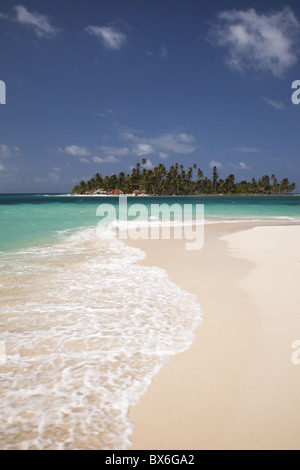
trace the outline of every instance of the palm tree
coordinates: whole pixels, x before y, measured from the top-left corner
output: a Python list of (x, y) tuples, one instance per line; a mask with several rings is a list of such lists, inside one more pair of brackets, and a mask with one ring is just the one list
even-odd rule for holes
[(198, 180), (201, 180), (203, 177), (204, 176), (202, 171), (199, 167), (197, 173)]
[(213, 182), (214, 192), (218, 191), (217, 190), (217, 183), (219, 175), (217, 169), (217, 168), (215, 165), (213, 168)]
[(235, 176), (232, 174), (230, 174), (225, 180), (224, 184), (225, 188), (225, 191), (230, 194), (234, 192), (235, 188)]
[(280, 188), (279, 187), (278, 181), (277, 180), (274, 174), (271, 175), (272, 185), (272, 192), (274, 193), (278, 193)]
[(118, 176), (117, 189), (119, 189), (123, 191), (124, 191), (125, 177), (126, 176), (124, 172), (120, 172)]
[(186, 174), (186, 194), (191, 194), (192, 192), (192, 186), (193, 168), (191, 167), (190, 166)]
[(262, 189), (264, 193), (269, 193), (271, 189), (270, 178), (268, 175), (264, 175), (261, 180)]
[(283, 178), (280, 184), (280, 192), (285, 194), (289, 192), (288, 189), (290, 184), (288, 178), (284, 178), (284, 180)]

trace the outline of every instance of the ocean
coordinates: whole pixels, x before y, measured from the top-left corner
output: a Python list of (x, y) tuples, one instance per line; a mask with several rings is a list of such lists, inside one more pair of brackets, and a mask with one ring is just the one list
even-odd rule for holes
[[(171, 356), (189, 348), (193, 341), (195, 328), (201, 323), (201, 308), (195, 297), (170, 281), (162, 269), (137, 264), (145, 256), (142, 251), (127, 245), (113, 236), (117, 222), (112, 215), (102, 226), (99, 237), (97, 210), (99, 205), (107, 204), (118, 212), (118, 197), (78, 197), (66, 195), (0, 195), (0, 316), (0, 394), (0, 449), (130, 449), (134, 424), (128, 420), (128, 409), (140, 400), (154, 378)], [(128, 208), (137, 203), (150, 210), (152, 204), (176, 204), (180, 209), (186, 204), (204, 204), (205, 223), (235, 222), (241, 220), (275, 220), (300, 221), (300, 196), (292, 196), (250, 197), (142, 197), (128, 198)], [(145, 217), (144, 223), (149, 226), (161, 223), (153, 217)], [(180, 211), (173, 217), (180, 222)]]

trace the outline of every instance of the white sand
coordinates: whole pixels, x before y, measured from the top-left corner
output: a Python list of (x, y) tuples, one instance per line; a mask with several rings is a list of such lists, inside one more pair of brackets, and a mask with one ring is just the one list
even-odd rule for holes
[[(141, 241), (131, 243), (147, 252), (146, 264), (155, 265), (166, 269), (171, 280), (197, 296), (204, 313), (203, 322), (197, 329), (195, 342), (189, 350), (171, 358), (170, 362), (154, 380), (149, 390), (138, 405), (132, 408), (130, 418), (136, 425), (132, 449), (300, 449), (300, 366), (292, 363), (292, 342), (300, 339), (300, 226), (260, 226), (253, 228), (248, 224), (218, 224), (206, 226), (204, 250), (190, 252), (184, 251), (184, 241), (177, 240)], [(238, 229), (243, 231), (231, 233)]]

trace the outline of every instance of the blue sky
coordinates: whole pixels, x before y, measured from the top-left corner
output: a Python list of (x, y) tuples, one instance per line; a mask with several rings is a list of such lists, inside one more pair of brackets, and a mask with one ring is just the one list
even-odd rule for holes
[(221, 178), (233, 172), (239, 180), (275, 173), (278, 179), (286, 177), (295, 182), (300, 193), (299, 136), (300, 132), (300, 107), (292, 103), (292, 82), (300, 79), (300, 5), (298, 1), (214, 1), (209, 2), (165, 0), (120, 0), (24, 1), (0, 0), (0, 79), (6, 83), (6, 104), (0, 104), (0, 192), (68, 192), (82, 179), (90, 179), (97, 171), (103, 175), (127, 171), (138, 161), (147, 157), (149, 168), (163, 162), (167, 167), (177, 161), (187, 167), (195, 163), (210, 177), (214, 163), (218, 166)]

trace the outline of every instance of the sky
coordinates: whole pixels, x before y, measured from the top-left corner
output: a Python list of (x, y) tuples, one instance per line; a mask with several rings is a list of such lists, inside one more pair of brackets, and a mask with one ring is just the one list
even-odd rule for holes
[(296, 191), (300, 193), (300, 105), (292, 103), (292, 95), (298, 99), (297, 89), (291, 85), (300, 78), (300, 1), (219, 1), (201, 2), (197, 0), (75, 0), (70, 1), (48, 0), (0, 0), (0, 193), (67, 193), (81, 180), (88, 180), (98, 172), (104, 176), (123, 171), (128, 172), (145, 157), (148, 169), (162, 163), (168, 167), (176, 162), (187, 168), (196, 163), (209, 178), (215, 164), (222, 178), (233, 172), (237, 181), (275, 174), (278, 180), (287, 177), (298, 186)]

